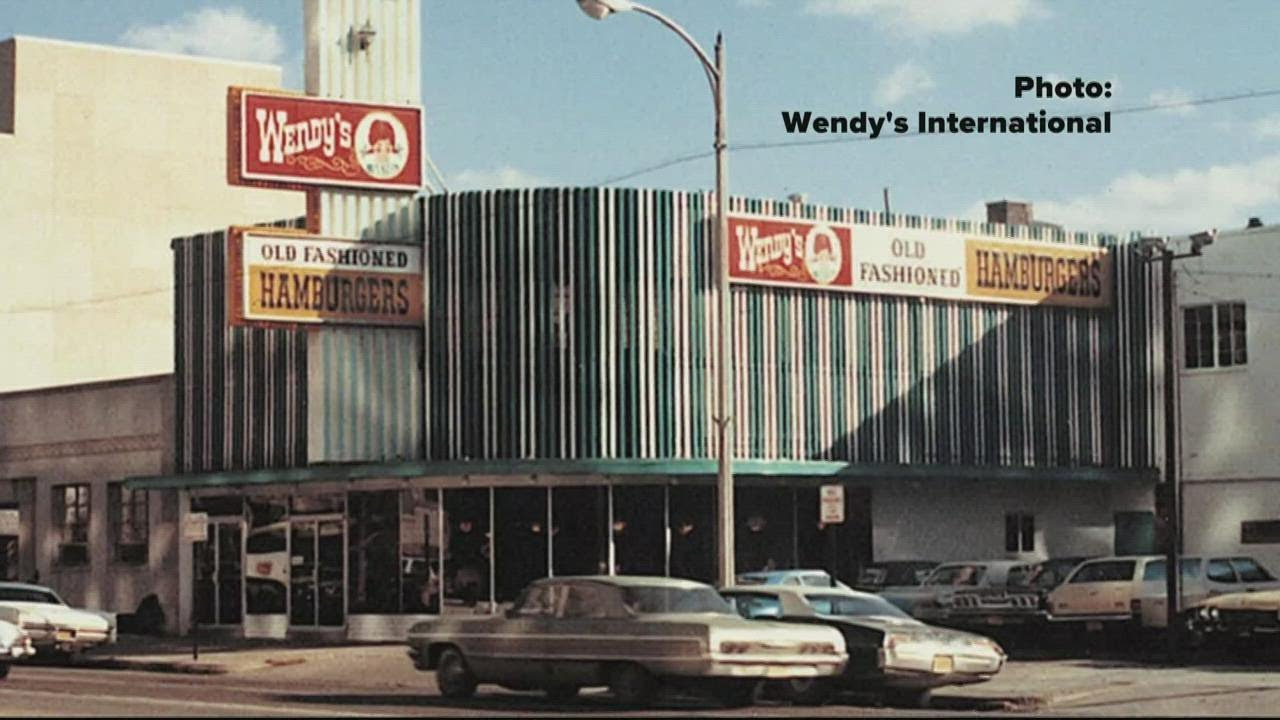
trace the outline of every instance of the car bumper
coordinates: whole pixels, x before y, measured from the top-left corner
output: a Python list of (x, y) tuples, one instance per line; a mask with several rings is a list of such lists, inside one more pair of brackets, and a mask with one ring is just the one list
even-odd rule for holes
[(922, 688), (975, 683), (988, 680), (1003, 668), (1005, 657), (996, 655), (956, 653), (896, 654), (882, 656), (880, 670), (885, 686)]
[(772, 679), (798, 679), (833, 676), (839, 674), (846, 664), (843, 659), (832, 659), (828, 661), (817, 661), (809, 660), (782, 662), (772, 659), (751, 660), (747, 659), (728, 659), (720, 658), (711, 660), (704, 674), (715, 677), (742, 677)]
[(37, 632), (29, 630), (34, 647), (39, 651), (50, 651), (77, 652), (101, 645), (106, 643), (110, 636), (108, 631), (89, 630), (60, 627)]

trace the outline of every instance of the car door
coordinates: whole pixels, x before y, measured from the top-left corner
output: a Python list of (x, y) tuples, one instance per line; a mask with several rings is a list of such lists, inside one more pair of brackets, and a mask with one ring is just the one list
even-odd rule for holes
[(485, 639), (484, 646), (471, 662), (478, 675), (512, 686), (538, 687), (545, 674), (549, 655), (555, 652), (557, 647), (552, 621), (565, 593), (562, 584), (543, 582), (528, 586), (490, 637)]
[(555, 638), (555, 646), (548, 650), (543, 679), (544, 686), (588, 685), (601, 682), (605, 675), (604, 668), (610, 660), (628, 657), (628, 634), (634, 631), (635, 620), (626, 620), (621, 611), (621, 599), (619, 589), (597, 582), (577, 581), (562, 584), (565, 593), (558, 604), (556, 615), (549, 619), (550, 637)]
[(1132, 559), (1115, 559), (1094, 561), (1083, 564), (1060, 586), (1051, 595), (1051, 608), (1054, 615), (1063, 617), (1115, 616), (1130, 613), (1129, 600), (1135, 589), (1135, 576), (1137, 561)]

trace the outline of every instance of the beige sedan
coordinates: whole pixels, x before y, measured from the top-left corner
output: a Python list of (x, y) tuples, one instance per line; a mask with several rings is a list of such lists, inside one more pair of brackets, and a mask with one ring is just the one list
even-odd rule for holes
[(812, 679), (841, 673), (847, 659), (843, 637), (829, 627), (800, 628), (780, 623), (756, 623), (739, 618), (713, 588), (697, 582), (657, 577), (621, 576), (589, 576), (540, 579), (526, 588), (508, 613), (485, 617), (444, 617), (415, 624), (408, 635), (409, 654), (418, 669), (435, 671), (441, 695), (452, 698), (469, 697), (482, 682), (523, 690), (540, 689), (558, 701), (574, 697), (582, 687), (606, 685), (626, 705), (648, 705), (660, 688), (669, 687), (708, 694), (730, 706), (750, 704), (762, 679)]

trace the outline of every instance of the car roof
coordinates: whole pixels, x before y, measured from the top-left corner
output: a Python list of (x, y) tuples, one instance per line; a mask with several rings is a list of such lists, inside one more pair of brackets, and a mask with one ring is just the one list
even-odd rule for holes
[(33, 584), (20, 582), (6, 581), (0, 581), (0, 588), (8, 588), (32, 590), (52, 593), (56, 594), (50, 587)]
[(607, 575), (581, 575), (579, 576), (557, 576), (536, 580), (530, 585), (556, 582), (579, 581), (595, 582), (620, 587), (662, 587), (676, 589), (692, 589), (709, 587), (706, 583), (680, 578), (673, 578), (660, 576), (620, 575), (611, 576)]
[(760, 594), (787, 594), (798, 595), (807, 597), (821, 595), (825, 596), (836, 595), (848, 597), (863, 598), (867, 597), (880, 598), (877, 594), (845, 589), (840, 587), (781, 585), (736, 585), (722, 589), (721, 592), (738, 592)]

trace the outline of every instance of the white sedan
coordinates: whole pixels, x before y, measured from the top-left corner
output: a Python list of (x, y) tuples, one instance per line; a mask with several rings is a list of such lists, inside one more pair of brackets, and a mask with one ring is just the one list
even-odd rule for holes
[(0, 679), (7, 677), (12, 663), (35, 654), (30, 635), (12, 623), (0, 621)]
[(109, 642), (113, 639), (111, 623), (101, 613), (69, 607), (55, 592), (46, 587), (22, 583), (4, 582), (0, 584), (0, 620), (13, 624), (29, 635), (33, 645), (40, 653), (77, 652)]

